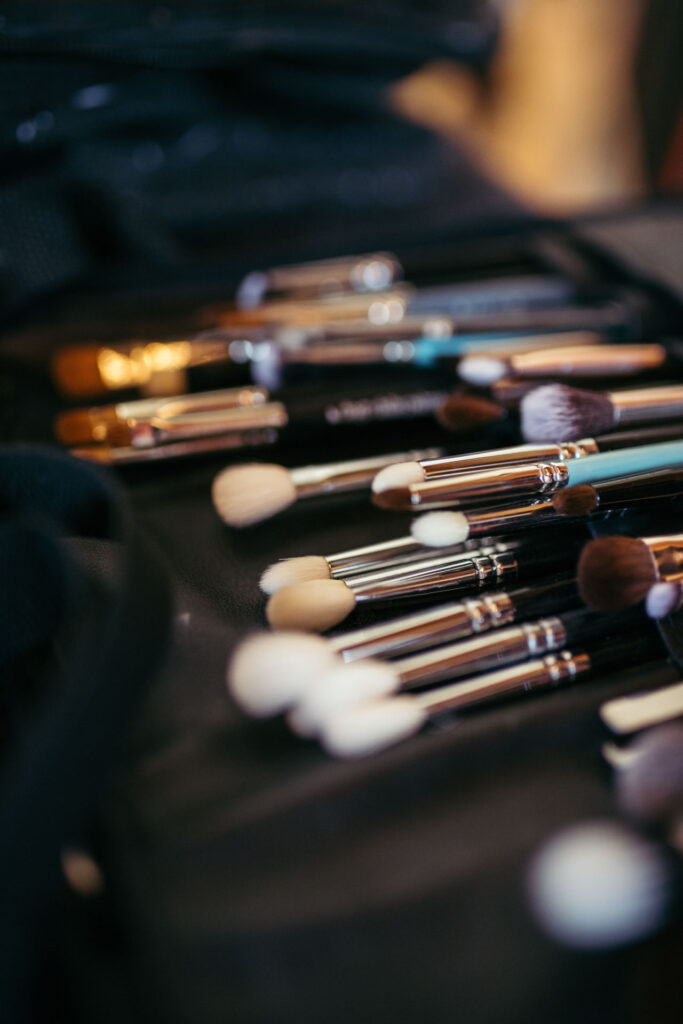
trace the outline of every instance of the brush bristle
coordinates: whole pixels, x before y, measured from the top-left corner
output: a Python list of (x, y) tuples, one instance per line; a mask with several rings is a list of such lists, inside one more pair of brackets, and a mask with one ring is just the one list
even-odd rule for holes
[(605, 432), (614, 425), (614, 409), (608, 396), (602, 393), (583, 390), (560, 384), (551, 384), (534, 389), (525, 395), (520, 404), (522, 434), (528, 442), (555, 441), (568, 441)]
[(236, 702), (244, 711), (256, 717), (264, 717), (280, 713), (302, 697), (307, 687), (315, 683), (320, 675), (334, 666), (337, 657), (323, 639), (303, 633), (272, 633), (264, 632), (250, 637), (237, 647), (228, 665), (226, 678), (228, 689)]
[(417, 542), (428, 547), (443, 547), (450, 546), (464, 542), (469, 537), (469, 524), (465, 515), (459, 512), (441, 511), (434, 511), (423, 515), (414, 520), (411, 525), (411, 534)]
[(331, 578), (329, 565), (323, 556), (303, 556), (281, 560), (266, 568), (260, 579), (260, 588), (264, 593), (271, 595), (284, 587), (315, 580)]
[(318, 735), (325, 722), (343, 708), (378, 697), (394, 693), (400, 684), (399, 676), (390, 664), (373, 659), (363, 659), (351, 664), (340, 663), (320, 675), (315, 684), (306, 690), (301, 700), (288, 716), (288, 724), (298, 735), (310, 737)]
[(658, 582), (653, 585), (648, 592), (645, 601), (646, 612), (649, 617), (656, 620), (662, 619), (676, 611), (680, 605), (683, 594), (683, 590), (680, 584), (669, 582)]
[(415, 699), (406, 696), (386, 699), (378, 698), (364, 703), (342, 708), (338, 713), (326, 720), (323, 726), (321, 738), (326, 751), (337, 758), (355, 758), (371, 755), (418, 732), (426, 720), (426, 714)]
[(62, 394), (79, 398), (100, 394), (108, 390), (103, 383), (98, 364), (100, 349), (98, 345), (83, 345), (63, 348), (54, 355), (51, 366), (53, 379)]
[(458, 364), (458, 374), (462, 379), (475, 386), (487, 387), (497, 381), (509, 371), (509, 365), (505, 360), (491, 356), (473, 356), (464, 357)]
[(437, 409), (436, 418), (444, 428), (455, 434), (467, 434), (487, 426), (501, 419), (507, 413), (501, 406), (486, 399), (472, 395), (460, 394), (453, 394)]
[(341, 580), (328, 579), (312, 581), (282, 588), (270, 597), (266, 607), (266, 615), (269, 622), (274, 629), (301, 630), (313, 632), (323, 632), (342, 621), (355, 608), (355, 596), (349, 587)]
[(424, 482), (425, 478), (424, 471), (419, 463), (415, 461), (409, 461), (386, 466), (377, 473), (372, 482), (372, 492), (377, 493), (398, 488), (406, 487), (413, 483)]
[(217, 475), (212, 484), (212, 497), (215, 508), (223, 521), (232, 526), (243, 527), (265, 520), (291, 505), (296, 500), (297, 492), (287, 469), (279, 465), (254, 463), (227, 468)]
[(641, 539), (621, 536), (599, 538), (586, 544), (581, 554), (578, 565), (578, 585), (581, 598), (589, 607), (601, 611), (618, 611), (634, 605), (644, 599), (648, 591), (657, 578), (656, 567), (647, 545)]
[(373, 504), (382, 509), (398, 511), (409, 509), (411, 504), (410, 499), (410, 491), (407, 487), (384, 490), (372, 495), (372, 500)]
[(595, 489), (589, 485), (575, 485), (556, 492), (551, 499), (555, 511), (562, 516), (573, 517), (585, 516), (591, 514), (598, 507), (598, 498)]

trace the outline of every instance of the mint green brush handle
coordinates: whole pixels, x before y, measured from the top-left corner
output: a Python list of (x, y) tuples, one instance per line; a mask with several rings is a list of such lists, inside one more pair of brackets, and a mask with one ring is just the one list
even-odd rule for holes
[(567, 485), (590, 484), (602, 480), (673, 467), (683, 466), (683, 440), (677, 440), (668, 442), (629, 448), (592, 455), (579, 459), (571, 460), (567, 463), (568, 477)]

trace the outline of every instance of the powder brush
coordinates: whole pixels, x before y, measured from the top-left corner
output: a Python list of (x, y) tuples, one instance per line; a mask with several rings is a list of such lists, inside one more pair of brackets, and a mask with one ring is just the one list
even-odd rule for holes
[(683, 419), (683, 384), (673, 384), (619, 391), (603, 392), (586, 391), (561, 384), (552, 384), (530, 391), (520, 402), (521, 428), (524, 438), (529, 441), (540, 441), (580, 437), (608, 431), (617, 426), (654, 423), (674, 419)]
[(683, 581), (683, 534), (637, 538), (622, 536), (601, 537), (587, 543), (582, 551), (578, 565), (578, 578), (581, 597), (588, 606), (597, 610), (609, 611), (627, 608), (643, 600), (652, 586), (658, 582), (679, 583)]

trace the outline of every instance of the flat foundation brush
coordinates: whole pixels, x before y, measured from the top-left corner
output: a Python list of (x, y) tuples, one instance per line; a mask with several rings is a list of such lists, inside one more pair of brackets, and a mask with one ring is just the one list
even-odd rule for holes
[[(405, 453), (393, 453), (352, 460), (290, 468), (275, 464), (253, 463), (227, 467), (215, 477), (212, 486), (212, 498), (215, 509), (226, 524), (235, 527), (247, 526), (266, 520), (300, 500), (315, 497), (368, 490), (377, 471), (391, 462), (404, 461)], [(440, 449), (426, 449), (414, 454), (424, 457), (436, 457)]]
[(600, 637), (620, 635), (642, 622), (642, 613), (600, 615), (586, 609), (578, 609), (511, 627), (385, 663), (368, 658), (349, 665), (339, 665), (323, 672), (312, 685), (304, 690), (302, 698), (287, 719), (295, 732), (305, 736), (317, 735), (330, 717), (345, 707), (371, 699), (420, 688), (445, 681), (479, 674), (576, 645), (583, 646)]
[(620, 610), (635, 605), (644, 599), (653, 585), (658, 582), (683, 583), (683, 534), (668, 535), (637, 538), (622, 536), (603, 537), (590, 541), (582, 550), (578, 566), (579, 588), (582, 598), (589, 607), (604, 611)]
[(588, 651), (580, 647), (578, 651), (565, 650), (513, 666), (417, 694), (406, 694), (393, 697), (380, 697), (344, 707), (325, 719), (321, 732), (321, 740), (326, 750), (335, 757), (350, 758), (368, 756), (415, 734), (429, 721), (443, 714), (457, 712), (491, 701), (527, 694), (531, 691), (552, 688), (601, 671), (612, 672), (627, 664), (637, 664), (653, 659), (661, 653), (661, 642), (652, 633), (632, 641), (621, 638), (616, 642)]
[(267, 602), (266, 615), (271, 625), (277, 629), (323, 632), (342, 621), (359, 604), (431, 596), (450, 590), (476, 590), (511, 582), (526, 582), (545, 572), (566, 570), (576, 556), (576, 547), (567, 537), (561, 548), (555, 544), (526, 546), (519, 542), (508, 542), (495, 545), (493, 550), (484, 554), (459, 555), (434, 558), (343, 580), (317, 580), (286, 587), (276, 592)]
[(561, 384), (551, 384), (534, 390), (525, 395), (520, 404), (521, 426), (523, 436), (529, 441), (540, 441), (580, 437), (608, 431), (618, 426), (646, 424), (683, 418), (683, 384), (663, 385), (622, 391), (596, 392), (574, 388)]
[(384, 490), (373, 494), (372, 501), (381, 508), (403, 510), (415, 508), (470, 507), (484, 504), (489, 501), (502, 502), (512, 495), (553, 493), (566, 487), (665, 468), (683, 466), (683, 441), (670, 441), (609, 451), (570, 460), (566, 462), (554, 461), (506, 466), (477, 472), (455, 474), (451, 476)]

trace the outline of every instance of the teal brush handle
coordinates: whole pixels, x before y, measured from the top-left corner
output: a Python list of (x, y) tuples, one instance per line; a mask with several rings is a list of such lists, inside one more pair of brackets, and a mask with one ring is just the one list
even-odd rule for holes
[(566, 462), (568, 473), (568, 486), (580, 484), (591, 484), (598, 481), (666, 468), (683, 466), (683, 440), (672, 441), (606, 452)]

